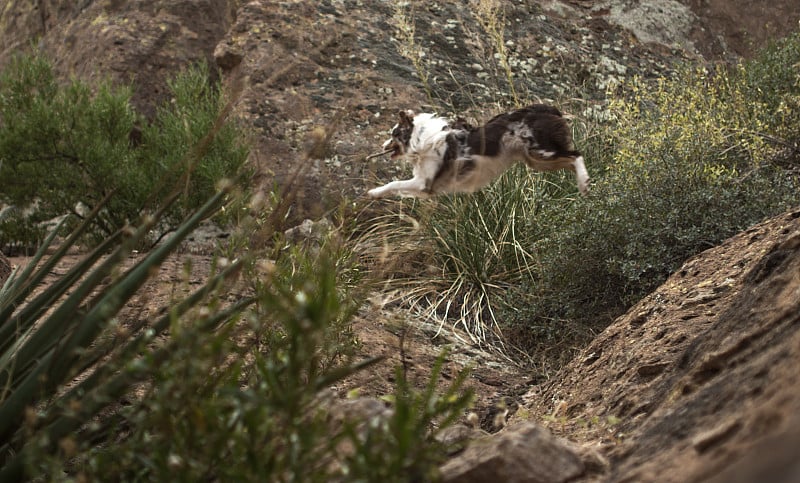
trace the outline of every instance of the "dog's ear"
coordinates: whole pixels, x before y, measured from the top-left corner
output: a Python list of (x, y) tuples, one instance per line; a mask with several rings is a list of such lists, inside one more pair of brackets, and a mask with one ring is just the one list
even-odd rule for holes
[(403, 110), (399, 111), (400, 125), (403, 126), (409, 126), (413, 125), (413, 119), (415, 115), (414, 111), (409, 109), (410, 110)]

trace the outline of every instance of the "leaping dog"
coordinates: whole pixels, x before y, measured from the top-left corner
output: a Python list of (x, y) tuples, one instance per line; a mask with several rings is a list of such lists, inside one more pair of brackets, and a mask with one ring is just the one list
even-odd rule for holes
[(413, 163), (413, 179), (394, 181), (369, 191), (368, 196), (376, 198), (394, 195), (424, 197), (445, 193), (474, 192), (487, 185), (515, 163), (521, 161), (534, 171), (572, 170), (576, 175), (579, 192), (588, 193), (589, 179), (582, 155), (574, 149), (572, 136), (568, 125), (558, 108), (541, 104), (534, 105), (498, 115), (480, 127), (473, 127), (461, 118), (451, 122), (444, 118), (428, 113), (417, 114), (410, 110), (399, 111), (400, 120), (390, 131), (391, 138), (383, 144), (384, 154), (391, 154), (391, 158), (405, 157)]

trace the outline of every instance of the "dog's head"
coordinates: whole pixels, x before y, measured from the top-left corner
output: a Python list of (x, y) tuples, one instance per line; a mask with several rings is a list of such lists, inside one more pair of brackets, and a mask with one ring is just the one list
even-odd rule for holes
[(383, 145), (384, 151), (391, 152), (391, 158), (395, 158), (403, 155), (407, 153), (414, 126), (414, 121), (415, 113), (411, 110), (401, 110), (399, 113), (399, 122), (389, 131), (390, 137)]

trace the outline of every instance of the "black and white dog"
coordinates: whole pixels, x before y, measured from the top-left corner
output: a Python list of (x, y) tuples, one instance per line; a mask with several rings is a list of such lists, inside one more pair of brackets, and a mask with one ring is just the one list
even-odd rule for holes
[(516, 162), (523, 161), (533, 170), (542, 171), (569, 169), (575, 172), (580, 193), (585, 194), (588, 190), (588, 175), (582, 155), (574, 149), (570, 129), (559, 110), (548, 105), (536, 104), (496, 116), (481, 127), (474, 128), (460, 118), (453, 122), (432, 114), (425, 113), (417, 114), (409, 110), (400, 112), (400, 122), (390, 130), (391, 138), (383, 144), (384, 154), (391, 153), (391, 158), (406, 157), (413, 163), (413, 179), (394, 181), (369, 191), (367, 195), (374, 198), (395, 195), (422, 197), (444, 193), (473, 192), (487, 185)]

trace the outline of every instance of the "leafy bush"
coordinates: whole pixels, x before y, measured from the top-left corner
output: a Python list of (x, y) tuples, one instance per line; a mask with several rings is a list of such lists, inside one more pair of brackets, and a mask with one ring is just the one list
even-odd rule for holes
[[(776, 59), (786, 62), (785, 56), (772, 55), (758, 61), (712, 72), (687, 68), (673, 78), (650, 86), (634, 80), (626, 93), (613, 99), (610, 107), (617, 120), (606, 132), (615, 152), (587, 200), (578, 200), (569, 211), (549, 214), (547, 224), (557, 228), (538, 245), (543, 257), (542, 284), (558, 313), (588, 319), (600, 309), (617, 312), (652, 290), (690, 256), (712, 246), (768, 216), (774, 215), (797, 202), (798, 178), (773, 162), (782, 150), (798, 140), (781, 138), (789, 132), (783, 122), (799, 113), (790, 106), (797, 93), (797, 79), (770, 86), (782, 90), (769, 93), (770, 103), (747, 69), (764, 70)], [(787, 43), (787, 50), (797, 53), (798, 37)], [(784, 112), (777, 115), (770, 102), (783, 107)]]
[[(149, 123), (134, 112), (130, 104), (131, 89), (112, 87), (107, 81), (95, 88), (76, 80), (64, 85), (59, 83), (48, 60), (38, 54), (15, 56), (0, 76), (0, 201), (33, 211), (28, 216), (35, 220), (44, 220), (70, 213), (80, 220), (110, 193), (116, 193), (94, 219), (89, 231), (97, 239), (108, 236), (130, 220), (136, 220), (143, 209), (153, 209), (186, 171), (190, 162), (186, 154), (213, 127), (224, 104), (219, 87), (209, 85), (207, 68), (203, 65), (191, 68), (177, 76), (169, 85), (174, 101), (162, 107), (153, 122)], [(247, 150), (231, 121), (219, 126), (211, 144), (203, 149), (204, 156), (186, 179), (182, 198), (163, 217), (157, 233), (168, 231), (187, 213), (198, 206), (213, 193), (216, 181), (239, 174), (247, 155)], [(34, 243), (40, 234), (33, 231), (26, 242)], [(10, 223), (22, 224), (16, 216)]]
[(772, 43), (760, 53), (758, 57), (745, 63), (739, 72), (750, 96), (764, 108), (758, 114), (768, 131), (775, 136), (772, 140), (794, 142), (794, 154), (797, 155), (797, 144), (800, 139), (800, 78), (797, 71), (797, 64), (800, 59), (800, 31), (788, 37)]

